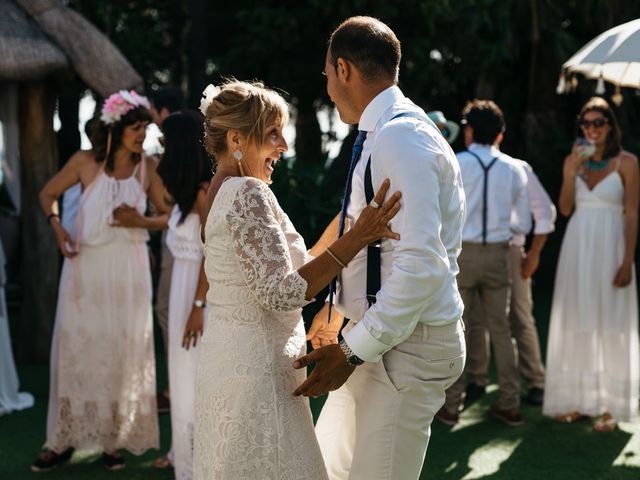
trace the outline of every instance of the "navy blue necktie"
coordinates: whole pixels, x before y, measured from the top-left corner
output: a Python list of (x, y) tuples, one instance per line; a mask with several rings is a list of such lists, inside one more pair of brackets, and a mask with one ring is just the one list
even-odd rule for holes
[(340, 217), (338, 236), (339, 238), (344, 234), (346, 216), (350, 195), (352, 188), (352, 180), (354, 171), (357, 164), (360, 159), (363, 148), (363, 145), (367, 135), (367, 131), (359, 131), (353, 146), (352, 149), (352, 155), (345, 190)]
[[(339, 224), (338, 237), (342, 236), (345, 228), (346, 214), (352, 188), (352, 180), (354, 171), (357, 164), (361, 157), (364, 142), (367, 135), (367, 131), (359, 131), (353, 146), (351, 161), (348, 173), (347, 182), (341, 211)], [(336, 289), (337, 277), (332, 280), (330, 286), (329, 307), (328, 318), (330, 322), (334, 296)]]

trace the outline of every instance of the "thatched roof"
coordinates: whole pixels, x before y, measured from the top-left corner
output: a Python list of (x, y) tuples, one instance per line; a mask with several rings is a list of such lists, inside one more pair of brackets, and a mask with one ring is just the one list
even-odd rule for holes
[(69, 64), (62, 50), (48, 39), (41, 30), (13, 0), (0, 0), (0, 53), (0, 79), (11, 80), (29, 80), (43, 77), (53, 72), (67, 68)]
[(62, 5), (59, 0), (0, 0), (0, 11), (13, 13), (0, 17), (0, 78), (15, 80), (36, 78), (44, 76), (66, 66), (73, 68), (88, 86), (104, 96), (120, 89), (136, 88), (142, 86), (142, 79), (118, 49), (111, 43), (107, 37), (77, 12)]

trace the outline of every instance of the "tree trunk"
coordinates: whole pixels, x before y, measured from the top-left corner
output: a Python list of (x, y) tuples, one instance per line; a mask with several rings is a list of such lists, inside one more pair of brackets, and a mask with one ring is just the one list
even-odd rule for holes
[(206, 51), (205, 47), (207, 39), (206, 31), (207, 27), (206, 2), (203, 0), (188, 0), (188, 11), (189, 27), (187, 35), (187, 64), (188, 86), (188, 107), (195, 110), (199, 108), (202, 92), (205, 86), (206, 64)]
[(316, 164), (322, 161), (323, 157), (322, 152), (322, 135), (315, 107), (312, 102), (299, 99), (296, 106), (296, 137), (295, 141), (296, 161), (305, 164)]
[(531, 42), (528, 85), (527, 94), (527, 112), (533, 112), (535, 100), (535, 84), (537, 77), (538, 54), (538, 50), (540, 42), (540, 35), (538, 17), (538, 10), (536, 0), (530, 0), (531, 24), (530, 42)]
[(38, 362), (48, 362), (49, 352), (56, 305), (59, 270), (59, 257), (54, 236), (46, 220), (39, 207), (38, 194), (46, 182), (57, 170), (57, 160), (56, 139), (53, 127), (53, 117), (56, 96), (51, 86), (44, 82), (38, 82), (21, 84), (19, 94), (19, 120), (22, 196), (22, 301), (17, 348), (17, 356), (21, 361)]
[(68, 160), (81, 146), (81, 138), (78, 126), (79, 124), (79, 109), (80, 95), (78, 91), (73, 91), (59, 95), (58, 100), (58, 113), (61, 123), (61, 127), (57, 135), (57, 139), (59, 163), (61, 169)]

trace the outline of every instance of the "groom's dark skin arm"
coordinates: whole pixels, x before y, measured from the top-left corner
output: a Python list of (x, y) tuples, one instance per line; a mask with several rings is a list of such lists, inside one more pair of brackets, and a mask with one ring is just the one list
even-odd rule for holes
[(343, 385), (356, 368), (348, 363), (345, 355), (339, 345), (333, 344), (319, 348), (304, 356), (298, 359), (293, 363), (293, 367), (297, 369), (304, 368), (315, 361), (316, 365), (305, 381), (293, 392), (294, 396), (298, 396), (302, 395), (310, 397), (317, 397), (339, 388)]

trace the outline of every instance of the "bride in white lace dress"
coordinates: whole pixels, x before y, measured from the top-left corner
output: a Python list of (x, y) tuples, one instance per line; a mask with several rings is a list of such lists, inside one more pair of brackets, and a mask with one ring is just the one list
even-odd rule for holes
[[(368, 207), (350, 231), (313, 259), (309, 257), (304, 243), (268, 186), (274, 164), (288, 147), (281, 131), (288, 118), (288, 106), (278, 94), (259, 85), (233, 81), (224, 85), (220, 91), (210, 86), (203, 104), (207, 149), (215, 157), (217, 168), (209, 191), (214, 199), (205, 228), (205, 268), (210, 287), (207, 297), (209, 309), (202, 345), (197, 382), (194, 478), (198, 480), (239, 479), (311, 480), (328, 478), (313, 429), (312, 418), (307, 398), (293, 396), (292, 391), (304, 380), (305, 372), (291, 368), (293, 361), (305, 353), (306, 345), (301, 310), (341, 269), (362, 248), (378, 237), (397, 237), (385, 227), (399, 209), (398, 194), (394, 194), (379, 208)], [(381, 204), (389, 185), (386, 181), (375, 199)]]
[[(162, 182), (155, 170), (155, 161), (142, 156), (142, 145), (150, 118), (147, 101), (133, 92), (122, 91), (109, 97), (103, 106), (100, 124), (96, 126), (92, 140), (94, 150), (75, 153), (60, 172), (47, 183), (40, 194), (41, 205), (54, 231), (60, 250), (65, 257), (60, 283), (51, 357), (51, 371), (46, 448), (31, 466), (34, 471), (50, 470), (69, 460), (74, 450), (102, 450), (105, 467), (115, 470), (124, 467), (124, 458), (118, 450), (124, 448), (137, 455), (159, 446), (156, 406), (155, 361), (153, 343), (150, 270), (147, 250), (148, 228), (161, 228), (166, 225), (166, 217), (144, 218), (148, 194), (159, 212), (165, 211)], [(69, 187), (80, 181), (83, 187), (77, 219), (77, 238), (73, 239), (60, 224), (56, 209), (57, 199)]]

